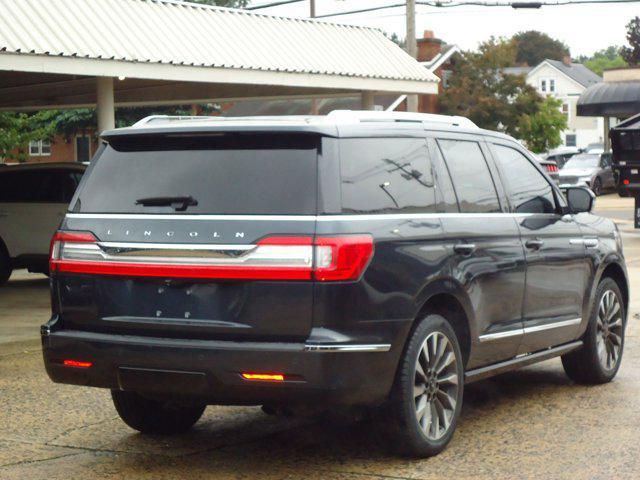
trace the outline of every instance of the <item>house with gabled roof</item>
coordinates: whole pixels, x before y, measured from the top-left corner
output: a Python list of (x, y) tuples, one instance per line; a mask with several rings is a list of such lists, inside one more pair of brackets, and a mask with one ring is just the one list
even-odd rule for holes
[(602, 81), (602, 78), (582, 64), (571, 62), (571, 58), (567, 57), (561, 61), (548, 59), (533, 67), (513, 67), (505, 69), (504, 73), (515, 75), (524, 75), (528, 84), (535, 88), (542, 96), (552, 96), (562, 101), (562, 111), (567, 117), (568, 128), (562, 133), (563, 145), (582, 148), (592, 143), (603, 143), (603, 118), (597, 117), (578, 117), (576, 109), (576, 105), (581, 94), (589, 87)]

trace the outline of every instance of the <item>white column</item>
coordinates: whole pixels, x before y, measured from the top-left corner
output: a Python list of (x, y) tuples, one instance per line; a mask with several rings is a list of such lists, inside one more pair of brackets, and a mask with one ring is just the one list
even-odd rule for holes
[(97, 109), (98, 133), (115, 128), (115, 115), (113, 78), (109, 77), (97, 77)]
[(604, 118), (604, 138), (603, 136), (604, 151), (606, 152), (611, 150), (611, 143), (609, 135), (610, 131), (610, 117), (606, 116)]
[(361, 95), (361, 106), (362, 110), (374, 110), (375, 106), (375, 104), (374, 93), (370, 91), (363, 91)]

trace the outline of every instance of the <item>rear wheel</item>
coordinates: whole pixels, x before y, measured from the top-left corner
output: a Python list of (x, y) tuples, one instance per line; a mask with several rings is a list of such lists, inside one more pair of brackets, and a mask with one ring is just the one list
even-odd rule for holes
[(198, 404), (187, 404), (179, 402), (153, 400), (134, 392), (115, 390), (111, 390), (112, 397), (116, 410), (123, 421), (130, 427), (143, 433), (156, 434), (174, 434), (186, 432), (199, 420), (207, 406)]
[(391, 431), (393, 443), (403, 455), (423, 457), (436, 455), (444, 449), (452, 438), (460, 412), (463, 394), (463, 368), (461, 351), (454, 330), (446, 319), (439, 315), (428, 315), (417, 326), (408, 342), (404, 355), (401, 361), (389, 403), (389, 410), (393, 420)]
[(12, 270), (10, 258), (0, 239), (0, 286), (6, 283), (11, 276)]
[(598, 286), (594, 304), (593, 303), (589, 324), (583, 338), (584, 345), (582, 349), (562, 356), (562, 362), (566, 373), (574, 381), (587, 384), (599, 384), (609, 382), (615, 377), (621, 362), (624, 344), (625, 316), (623, 297), (618, 286), (612, 278), (604, 278)]

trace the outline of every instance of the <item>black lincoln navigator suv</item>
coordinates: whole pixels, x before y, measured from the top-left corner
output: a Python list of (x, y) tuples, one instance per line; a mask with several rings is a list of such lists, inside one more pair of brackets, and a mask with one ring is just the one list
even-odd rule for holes
[(451, 439), (461, 409), (464, 384), (559, 355), (569, 377), (585, 384), (611, 381), (621, 362), (629, 294), (620, 236), (613, 222), (590, 214), (594, 198), (588, 190), (572, 186), (563, 195), (527, 150), (509, 136), (479, 129), (465, 118), (377, 112), (334, 112), (326, 117), (215, 119), (151, 117), (133, 127), (104, 132), (102, 146), (83, 179), (51, 246), (52, 318), (41, 330), (46, 372), (55, 382), (109, 388), (118, 413), (128, 425), (142, 432), (171, 434), (189, 429), (209, 404), (264, 405), (266, 409), (348, 406), (385, 409), (394, 445), (408, 455), (427, 456), (440, 452)]

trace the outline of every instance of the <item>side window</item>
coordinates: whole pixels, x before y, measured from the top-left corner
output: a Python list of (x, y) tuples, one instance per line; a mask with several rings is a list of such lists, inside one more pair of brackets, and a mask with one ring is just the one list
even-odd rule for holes
[(48, 176), (48, 180), (50, 187), (49, 201), (56, 203), (69, 203), (71, 200), (79, 183), (76, 171), (66, 171), (62, 170), (60, 171), (51, 172)]
[(31, 201), (28, 198), (30, 190), (28, 186), (27, 172), (2, 172), (0, 175), (0, 203), (19, 203)]
[(376, 138), (364, 139), (340, 139), (341, 188), (342, 194), (342, 213), (435, 212), (435, 192), (426, 143), (425, 139), (405, 138)]
[(445, 140), (439, 139), (438, 143), (449, 169), (459, 204), (461, 213), (480, 213), (501, 212), (494, 183), (485, 158), (479, 144), (473, 141)]
[(556, 213), (556, 206), (552, 187), (544, 177), (535, 167), (528, 158), (514, 148), (493, 144), (496, 155), (496, 160), (502, 174), (510, 200), (516, 213)]

